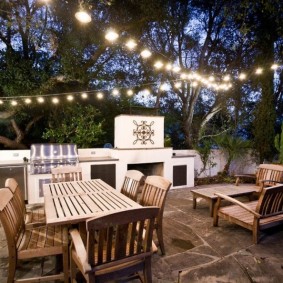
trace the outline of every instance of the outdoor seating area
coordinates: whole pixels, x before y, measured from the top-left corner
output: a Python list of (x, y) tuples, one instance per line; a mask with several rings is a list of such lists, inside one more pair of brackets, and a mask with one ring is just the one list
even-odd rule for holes
[[(163, 216), (163, 236), (166, 249), (165, 256), (159, 250), (152, 255), (152, 282), (241, 282), (280, 282), (283, 275), (282, 263), (283, 257), (283, 230), (281, 225), (260, 232), (260, 242), (255, 246), (250, 231), (220, 218), (218, 227), (213, 227), (213, 219), (210, 214), (206, 199), (197, 198), (197, 209), (193, 209), (193, 196), (190, 188), (169, 190), (166, 199)], [(17, 267), (17, 276), (25, 278), (37, 274), (54, 273), (55, 260), (50, 257), (43, 262), (39, 259), (28, 263), (21, 262)], [(8, 262), (8, 248), (6, 238), (1, 226), (0, 242), (1, 250), (0, 260), (1, 264), (0, 275), (0, 282), (6, 282)], [(215, 187), (216, 185), (194, 187), (195, 190)], [(240, 201), (249, 202), (248, 198), (244, 196), (237, 199)], [(236, 186), (227, 184), (218, 184), (218, 188), (230, 186)], [(78, 282), (85, 282), (82, 276), (77, 275)], [(152, 239), (158, 243), (155, 232)], [(129, 282), (139, 282), (139, 279), (133, 279)]]

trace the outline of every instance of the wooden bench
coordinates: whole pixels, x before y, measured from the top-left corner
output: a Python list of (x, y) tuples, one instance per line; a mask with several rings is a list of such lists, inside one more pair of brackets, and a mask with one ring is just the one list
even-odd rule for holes
[[(256, 174), (249, 174), (235, 175), (236, 179), (236, 186), (240, 185), (241, 180), (245, 178), (251, 178), (255, 179), (255, 184), (252, 186), (255, 186), (258, 193), (260, 193), (263, 187), (268, 187), (277, 185), (279, 183), (283, 183), (283, 165), (271, 164), (260, 164), (257, 170)], [(241, 186), (246, 185), (248, 184), (241, 184)]]
[[(243, 203), (235, 199), (225, 195), (216, 192), (218, 199), (214, 209), (214, 216), (213, 225), (218, 227), (218, 221), (220, 217), (224, 219), (248, 229), (252, 231), (253, 235), (253, 241), (255, 244), (258, 243), (260, 231), (283, 223), (283, 185), (278, 185), (276, 186), (263, 188), (259, 198), (259, 200), (246, 203)], [(221, 200), (225, 199), (234, 204), (229, 206), (221, 207)]]

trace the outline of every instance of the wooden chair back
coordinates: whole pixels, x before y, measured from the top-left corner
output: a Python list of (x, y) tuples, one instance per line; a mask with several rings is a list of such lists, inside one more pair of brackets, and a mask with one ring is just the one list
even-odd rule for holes
[(34, 204), (34, 206), (27, 209), (26, 206), (24, 198), (20, 187), (16, 180), (13, 178), (7, 178), (5, 182), (5, 187), (9, 188), (13, 194), (15, 198), (15, 202), (17, 206), (19, 211), (24, 215), (25, 224), (31, 226), (45, 224), (45, 213), (44, 208), (42, 204), (38, 204), (36, 207)]
[(126, 173), (123, 184), (121, 189), (121, 193), (125, 195), (135, 201), (137, 201), (139, 190), (139, 188), (143, 179), (144, 175), (143, 173), (137, 170), (128, 170)]
[(71, 275), (73, 267), (72, 259), (77, 263), (79, 268), (88, 282), (105, 282), (109, 280), (117, 279), (129, 276), (139, 271), (143, 271), (146, 278), (145, 282), (151, 282), (151, 251), (152, 237), (154, 226), (154, 222), (159, 210), (159, 207), (149, 207), (145, 208), (141, 207), (135, 209), (118, 212), (99, 217), (92, 218), (86, 221), (87, 243), (85, 248), (86, 252), (82, 257), (78, 259), (82, 253), (82, 247), (74, 245), (77, 241), (74, 230), (71, 231), (72, 242), (71, 247)]
[(156, 206), (160, 208), (158, 216), (156, 220), (155, 227), (157, 233), (159, 244), (162, 254), (165, 254), (165, 248), (163, 238), (163, 229), (162, 225), (163, 219), (163, 214), (167, 195), (172, 183), (164, 177), (160, 176), (148, 176), (145, 181), (144, 188), (143, 186), (140, 202), (141, 206)]
[(14, 282), (17, 262), (22, 259), (24, 260), (53, 255), (63, 254), (64, 273), (47, 276), (41, 276), (33, 278), (26, 278), (24, 282), (38, 282), (56, 280), (58, 279), (63, 280), (68, 283), (68, 232), (66, 227), (53, 227), (47, 228), (45, 225), (39, 228), (29, 229), (25, 229), (25, 222), (24, 215), (19, 208), (19, 203), (17, 198), (9, 188), (0, 189), (0, 219), (5, 232), (9, 255), (9, 260), (8, 277), (7, 282)]
[(52, 183), (64, 182), (71, 181), (77, 181), (82, 180), (82, 168), (79, 166), (62, 166), (60, 167), (53, 168), (51, 169), (52, 179)]
[(283, 182), (283, 165), (271, 164), (260, 164), (256, 173), (256, 185), (260, 186), (262, 181), (265, 181), (263, 185), (263, 187), (268, 186), (274, 186), (281, 182)]
[(18, 209), (22, 215), (26, 215), (26, 207), (24, 197), (22, 193), (18, 183), (17, 182), (14, 178), (7, 178), (5, 182), (5, 187), (9, 188), (15, 198), (15, 203)]
[(266, 218), (274, 215), (275, 216), (281, 214), (283, 214), (283, 185), (279, 185), (271, 187), (263, 188), (262, 192), (260, 195), (256, 208), (256, 212), (260, 214), (262, 218)]

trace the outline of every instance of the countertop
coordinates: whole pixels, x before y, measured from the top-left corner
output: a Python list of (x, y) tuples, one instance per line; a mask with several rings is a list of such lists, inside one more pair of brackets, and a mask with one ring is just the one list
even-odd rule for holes
[(83, 157), (79, 157), (79, 162), (92, 162), (109, 161), (118, 161), (119, 159), (108, 156), (97, 157), (87, 156), (81, 156)]

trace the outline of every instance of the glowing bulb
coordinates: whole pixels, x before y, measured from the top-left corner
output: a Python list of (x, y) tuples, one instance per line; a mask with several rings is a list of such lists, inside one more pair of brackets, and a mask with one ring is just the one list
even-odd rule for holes
[(38, 97), (37, 100), (39, 103), (43, 103), (44, 102), (44, 98), (42, 97)]
[(133, 89), (132, 91), (131, 89), (127, 91), (127, 95), (130, 96), (132, 96), (134, 94)]
[(197, 81), (193, 81), (192, 83), (192, 87), (194, 87), (198, 86), (198, 82)]
[(113, 30), (111, 30), (107, 32), (105, 36), (105, 38), (109, 41), (113, 42), (120, 36)]
[(59, 103), (59, 99), (55, 97), (56, 98), (52, 98), (52, 103), (54, 104), (58, 104)]
[(163, 63), (161, 61), (157, 61), (154, 65), (155, 68), (158, 69), (162, 68), (163, 67)]
[(215, 81), (215, 78), (213, 76), (209, 76), (208, 80), (211, 82)]
[(67, 98), (68, 101), (73, 101), (74, 97), (72, 95), (68, 95)]
[(166, 70), (170, 71), (172, 68), (172, 66), (169, 62), (166, 66)]
[(86, 11), (82, 10), (81, 10), (77, 12), (76, 11), (75, 16), (77, 19), (78, 20), (82, 23), (87, 23), (91, 22), (91, 17)]
[(246, 79), (246, 77), (247, 77), (245, 73), (241, 73), (239, 76), (239, 79), (242, 80)]
[(143, 90), (143, 94), (146, 96), (150, 95), (150, 91), (148, 89), (144, 89), (146, 90)]
[(29, 104), (33, 101), (29, 98), (26, 98), (25, 101), (26, 104)]
[(115, 96), (119, 95), (119, 93), (118, 89), (113, 89), (112, 94)]
[(86, 94), (85, 92), (81, 94), (81, 97), (84, 99), (88, 98), (87, 92)]
[(274, 70), (278, 69), (279, 65), (278, 67), (278, 64), (273, 64), (271, 67), (272, 70)]
[(230, 80), (230, 76), (229, 75), (225, 75), (223, 79), (225, 81), (229, 81)]
[(144, 58), (149, 58), (152, 54), (148, 49), (144, 49), (141, 53), (141, 56)]
[(131, 50), (133, 50), (137, 45), (137, 43), (133, 40), (129, 39), (131, 40), (127, 40), (129, 41), (126, 43), (127, 48)]
[(11, 104), (12, 106), (16, 106), (18, 104), (17, 101), (13, 100), (12, 99)]
[(263, 69), (261, 68), (257, 68), (255, 72), (258, 76), (259, 75), (263, 73)]
[(177, 82), (174, 84), (175, 88), (181, 88), (181, 84), (182, 86), (181, 82)]
[(187, 74), (183, 73), (180, 75), (181, 80), (182, 79), (186, 79), (187, 78)]
[(4, 103), (3, 100), (0, 100), (0, 104), (2, 105)]
[(102, 99), (104, 97), (103, 93), (99, 92), (97, 94), (97, 98), (100, 99)]
[(173, 70), (173, 72), (177, 73), (182, 69), (178, 66), (174, 66), (172, 70)]

